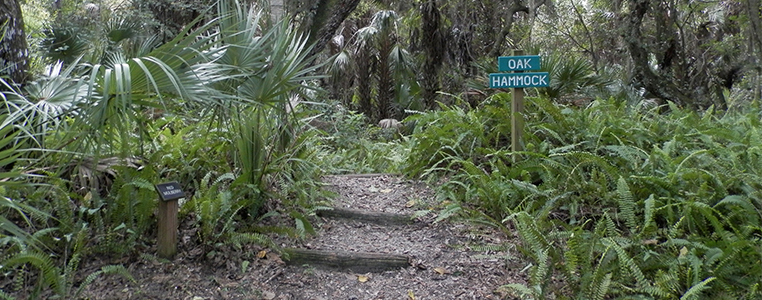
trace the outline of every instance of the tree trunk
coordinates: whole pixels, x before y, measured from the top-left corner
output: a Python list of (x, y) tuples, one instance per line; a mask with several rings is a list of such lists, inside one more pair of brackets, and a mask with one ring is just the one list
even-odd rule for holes
[[(314, 48), (310, 51), (309, 56), (313, 56), (323, 51), (326, 46), (342, 23), (357, 6), (361, 0), (321, 0), (318, 6), (317, 12), (310, 30), (310, 42), (314, 44)], [(332, 9), (332, 13), (328, 19), (324, 18)]]
[(277, 21), (281, 20), (284, 14), (284, 0), (270, 0), (270, 10), (271, 16), (273, 20)]
[(501, 54), (503, 50), (502, 46), (504, 41), (510, 33), (513, 23), (515, 19), (514, 15), (518, 12), (522, 12), (529, 13), (529, 7), (523, 5), (521, 1), (517, 0), (514, 0), (512, 4), (506, 17), (507, 19), (502, 29), (497, 38), (497, 40), (494, 46), (491, 50), (488, 56), (491, 57), (496, 57)]
[(0, 76), (8, 76), (14, 83), (22, 84), (27, 80), (28, 60), (29, 54), (28, 47), (24, 30), (24, 24), (18, 0), (1, 0), (0, 5)]
[(762, 37), (760, 34), (760, 30), (762, 30), (762, 21), (760, 21), (759, 10), (760, 12), (760, 0), (750, 0), (746, 1), (746, 8), (750, 23), (750, 38), (752, 41), (752, 50), (758, 59), (762, 61)]
[(662, 78), (652, 70), (648, 62), (648, 52), (643, 44), (644, 40), (642, 35), (641, 28), (643, 24), (643, 19), (650, 7), (650, 0), (630, 0), (630, 13), (624, 23), (624, 38), (626, 43), (632, 60), (635, 78), (646, 90), (659, 98), (669, 100), (681, 105), (687, 105), (691, 108), (696, 109), (695, 104), (690, 97), (683, 93), (673, 81)]
[(439, 71), (442, 67), (445, 50), (443, 39), (441, 14), (436, 0), (424, 0), (425, 2), (421, 5), (422, 27), (422, 38), (421, 43), (425, 56), (425, 60), (422, 72), (423, 77), (421, 79), (423, 90), (423, 98), (426, 108), (431, 109), (436, 106), (437, 93), (440, 89), (440, 76)]

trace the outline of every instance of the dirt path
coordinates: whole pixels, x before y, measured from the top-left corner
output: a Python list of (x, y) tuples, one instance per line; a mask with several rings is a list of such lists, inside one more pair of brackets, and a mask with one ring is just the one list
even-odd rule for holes
[[(507, 243), (505, 237), (491, 229), (447, 222), (433, 223), (435, 216), (431, 213), (408, 225), (383, 225), (341, 218), (318, 218), (314, 224), (318, 235), (302, 241), (280, 238), (276, 240), (280, 246), (340, 253), (365, 253), (384, 254), (409, 257), (409, 264), (403, 268), (376, 272), (357, 272), (352, 269), (324, 267), (317, 263), (300, 265), (286, 264), (280, 256), (270, 252), (263, 258), (256, 257), (262, 249), (247, 247), (239, 251), (232, 249), (213, 254), (200, 252), (197, 248), (183, 248), (182, 243), (177, 258), (170, 263), (144, 257), (128, 266), (138, 282), (137, 286), (115, 277), (107, 277), (92, 284), (87, 295), (93, 299), (315, 299), (503, 299), (496, 289), (503, 284), (525, 281), (517, 266), (508, 266), (508, 258), (517, 255), (513, 249), (499, 249)], [(333, 202), (334, 207), (372, 212), (411, 214), (436, 206), (431, 190), (422, 184), (387, 175), (376, 176), (327, 176), (324, 180), (338, 196)]]

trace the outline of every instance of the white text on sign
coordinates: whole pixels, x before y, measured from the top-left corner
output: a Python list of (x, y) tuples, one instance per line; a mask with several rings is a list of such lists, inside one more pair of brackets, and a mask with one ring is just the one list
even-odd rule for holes
[(546, 87), (549, 85), (548, 80), (549, 74), (545, 71), (540, 73), (513, 73), (509, 74), (501, 73), (496, 73), (490, 74), (490, 88), (515, 88), (538, 87)]
[(498, 57), (498, 71), (518, 71), (539, 70), (541, 67), (541, 60), (540, 56), (536, 55), (528, 55), (524, 56), (510, 56)]

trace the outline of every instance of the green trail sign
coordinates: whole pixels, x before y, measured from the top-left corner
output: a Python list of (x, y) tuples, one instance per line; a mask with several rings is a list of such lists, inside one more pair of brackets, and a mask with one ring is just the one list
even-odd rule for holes
[(525, 55), (523, 56), (508, 56), (498, 57), (498, 71), (518, 71), (539, 70), (541, 67), (541, 59), (539, 55)]
[(545, 87), (549, 86), (549, 73), (545, 72), (535, 72), (533, 73), (494, 73), (490, 74), (490, 88), (514, 88)]
[[(524, 88), (537, 87), (548, 87), (550, 79), (548, 72), (533, 72), (523, 73), (523, 71), (541, 70), (541, 59), (539, 55), (524, 55), (523, 50), (515, 50), (512, 56), (498, 57), (498, 70), (502, 72), (517, 72), (515, 73), (491, 73), (489, 79), (489, 84), (490, 88), (513, 88), (511, 106), (511, 148), (513, 152), (523, 151), (523, 141), (524, 121), (523, 117), (524, 103)], [(515, 163), (516, 156), (513, 157)]]

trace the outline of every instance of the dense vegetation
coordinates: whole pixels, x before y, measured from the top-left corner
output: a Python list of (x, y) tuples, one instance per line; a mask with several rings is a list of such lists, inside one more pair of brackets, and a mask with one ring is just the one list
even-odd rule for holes
[[(438, 1), (285, 1), (283, 19), (271, 18), (266, 2), (248, 5), (240, 1), (57, 1), (27, 0), (0, 4), (0, 75), (0, 123), (0, 271), (6, 280), (0, 298), (76, 298), (88, 284), (104, 273), (131, 277), (122, 265), (109, 265), (92, 274), (77, 274), (80, 262), (94, 256), (153, 256), (157, 200), (153, 184), (172, 180), (181, 183), (188, 196), (181, 206), (181, 218), (198, 230), (193, 239), (213, 257), (216, 249), (254, 243), (275, 247), (264, 234), (275, 232), (299, 238), (311, 232), (310, 216), (325, 197), (317, 180), (325, 173), (390, 172), (438, 182), (439, 221), (455, 216), (501, 228), (507, 235), (518, 234), (530, 279), (528, 285), (508, 284), (499, 288), (523, 299), (758, 299), (762, 288), (762, 138), (758, 58), (762, 57), (758, 1)], [(510, 152), (510, 93), (486, 89), (486, 75), (496, 69), (495, 56), (506, 54), (511, 47), (543, 55), (543, 69), (551, 73), (551, 87), (528, 90), (524, 152)], [(381, 128), (371, 125), (384, 118), (404, 119), (402, 128)], [(264, 227), (262, 220), (278, 215), (288, 217), (290, 223)]]
[(414, 143), (407, 168), (410, 175), (424, 174), (434, 178), (448, 175), (448, 180), (440, 189), (440, 198), (458, 200), (440, 213), (446, 216), (458, 214), (517, 233), (522, 239), (521, 252), (534, 261), (529, 286), (510, 284), (503, 287), (524, 298), (608, 299), (612, 297), (666, 299), (755, 299), (760, 297), (760, 227), (761, 223), (759, 182), (760, 112), (758, 108), (718, 115), (711, 111), (700, 114), (672, 106), (668, 113), (660, 113), (658, 108), (631, 107), (618, 100), (597, 100), (583, 109), (561, 107), (542, 98), (533, 98), (528, 112), (527, 151), (515, 153), (509, 151), (504, 137), (509, 131), (502, 116), (508, 114), (505, 94), (496, 94), (482, 107), (470, 111), (454, 108), (417, 117), (421, 129), (413, 135)]

